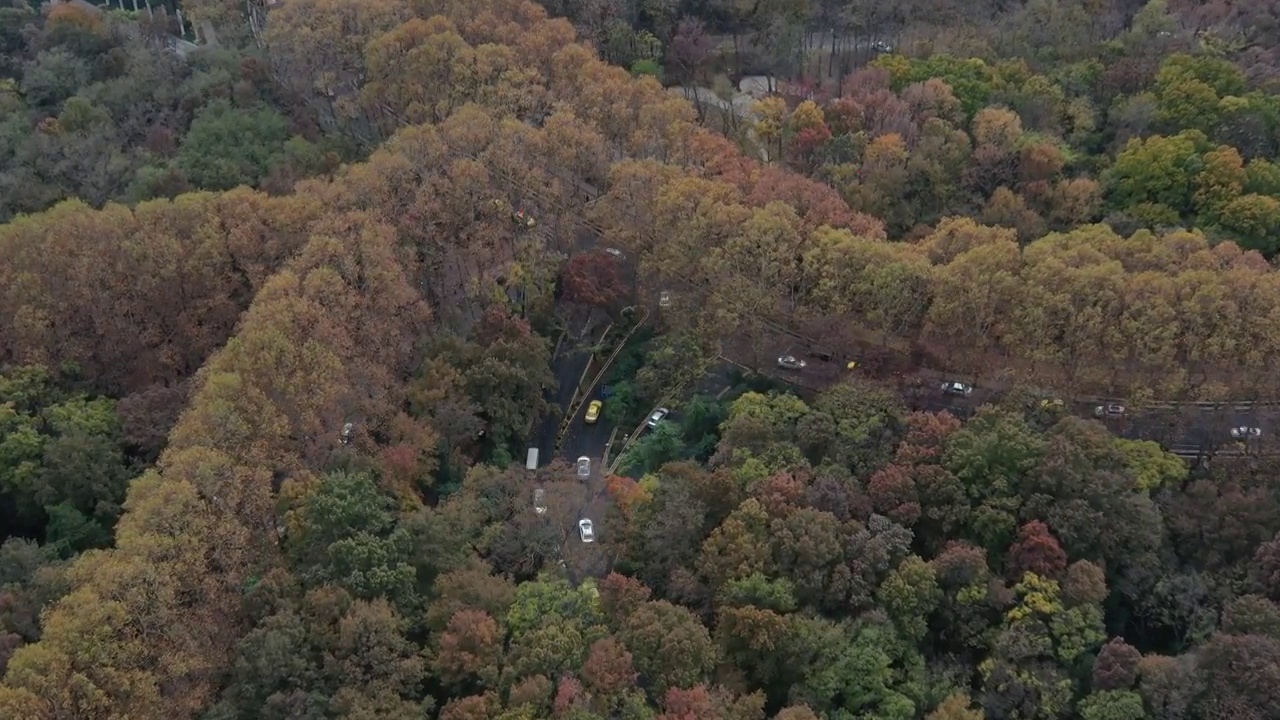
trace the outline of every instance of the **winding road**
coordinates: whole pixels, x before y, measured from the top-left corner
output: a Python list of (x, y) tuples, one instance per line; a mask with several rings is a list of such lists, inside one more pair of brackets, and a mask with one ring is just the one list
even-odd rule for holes
[[(1131, 407), (1124, 417), (1105, 421), (1109, 428), (1121, 437), (1156, 441), (1169, 450), (1186, 458), (1199, 458), (1219, 454), (1280, 454), (1280, 445), (1273, 436), (1280, 423), (1280, 403), (1227, 402), (1216, 404), (1188, 403), (1147, 403), (1145, 407)], [(580, 456), (593, 457), (593, 465), (598, 465), (611, 429), (603, 422), (585, 429), (579, 417), (583, 410), (579, 406), (578, 417), (570, 418), (570, 431), (559, 454), (570, 461)], [(912, 398), (912, 403), (921, 409), (948, 410), (959, 416), (969, 416), (981, 405), (998, 399), (1008, 388), (980, 384), (970, 398), (946, 397), (937, 391)], [(561, 386), (549, 398), (564, 414), (568, 411), (584, 367), (590, 358), (562, 348), (554, 360), (554, 372)], [(582, 219), (579, 213), (568, 213), (576, 223), (573, 244), (578, 252), (593, 249), (599, 245), (601, 229)], [(915, 366), (909, 373), (927, 388), (931, 383), (936, 389), (942, 380), (955, 378), (937, 370)], [(1262, 430), (1262, 437), (1243, 448), (1229, 436), (1232, 427), (1256, 427)], [(810, 384), (808, 376), (816, 374), (808, 369), (799, 377), (779, 378), (811, 390), (819, 390), (840, 378), (839, 370), (825, 381)], [(1068, 403), (1068, 410), (1085, 417), (1093, 417), (1093, 408), (1106, 401), (1098, 398), (1078, 398)], [(545, 422), (538, 435), (542, 465), (552, 461), (554, 436), (549, 443)], [(789, 338), (779, 336), (778, 353), (789, 352), (799, 339), (801, 345), (812, 344), (778, 326)], [(575, 181), (578, 193), (590, 201), (600, 196), (599, 190), (587, 182)], [(702, 98), (715, 93), (706, 88), (693, 88), (692, 92)], [(774, 367), (754, 367), (763, 374), (776, 375)], [(716, 101), (723, 106), (728, 104), (717, 97)], [(729, 360), (738, 360), (726, 352)], [(750, 362), (738, 362), (749, 367)]]

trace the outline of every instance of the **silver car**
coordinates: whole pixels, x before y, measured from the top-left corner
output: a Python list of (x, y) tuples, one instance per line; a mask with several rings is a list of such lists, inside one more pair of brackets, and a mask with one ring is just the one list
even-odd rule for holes
[(577, 459), (576, 464), (576, 473), (579, 478), (588, 478), (591, 473), (590, 459), (586, 456), (582, 456)]
[(1262, 432), (1261, 428), (1242, 426), (1231, 428), (1230, 433), (1231, 437), (1237, 439), (1242, 439), (1257, 438), (1261, 436)]
[(667, 408), (659, 408), (650, 415), (647, 421), (647, 427), (651, 429), (656, 429), (658, 425), (670, 412)]
[(578, 525), (580, 537), (583, 543), (593, 543), (595, 538), (593, 524), (590, 519), (583, 518), (579, 521)]
[(941, 384), (941, 390), (944, 394), (958, 396), (966, 397), (972, 394), (973, 390), (972, 386), (968, 384), (956, 381), (949, 381)]
[(791, 355), (785, 355), (777, 358), (777, 366), (783, 369), (798, 371), (806, 367), (806, 362)]
[(1125, 406), (1118, 404), (1108, 404), (1095, 407), (1094, 412), (1095, 417), (1103, 418), (1104, 417), (1122, 417), (1126, 412)]

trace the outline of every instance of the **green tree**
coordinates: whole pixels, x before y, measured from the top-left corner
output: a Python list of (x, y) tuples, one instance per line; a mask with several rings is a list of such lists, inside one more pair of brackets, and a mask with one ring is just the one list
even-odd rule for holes
[(891, 572), (877, 592), (877, 599), (886, 610), (904, 637), (916, 643), (922, 642), (927, 634), (929, 618), (943, 596), (938, 584), (934, 567), (913, 554)]
[(681, 427), (674, 422), (664, 422), (644, 436), (630, 448), (621, 463), (620, 469), (626, 474), (631, 476), (649, 474), (668, 462), (681, 459), (685, 449), (685, 445)]
[(1280, 248), (1280, 240), (1276, 239), (1280, 231), (1280, 199), (1254, 194), (1246, 194), (1233, 198), (1222, 207), (1220, 224), (1237, 239), (1239, 245), (1246, 250), (1255, 250), (1268, 257), (1274, 256)]
[(1002, 550), (1012, 540), (1016, 530), (1017, 516), (1021, 501), (1016, 492), (1025, 477), (1035, 469), (1045, 451), (1045, 441), (1035, 433), (1021, 416), (992, 409), (984, 410), (951, 436), (943, 456), (943, 464), (964, 485), (966, 492), (975, 508), (972, 520), (972, 532), (989, 550)]
[(915, 717), (917, 705), (903, 687), (894, 670), (895, 659), (889, 649), (899, 641), (882, 628), (869, 627), (855, 631), (852, 640), (824, 649), (798, 691), (809, 706), (832, 717), (852, 717), (867, 716), (892, 720), (906, 720)]
[(89, 64), (84, 60), (61, 48), (40, 51), (33, 62), (27, 66), (22, 78), (22, 88), (25, 99), (33, 106), (49, 110), (56, 110), (63, 101), (69, 98), (89, 82), (92, 74)]
[(621, 638), (633, 654), (636, 669), (646, 677), (658, 695), (673, 687), (689, 687), (703, 681), (715, 665), (718, 657), (717, 649), (707, 630), (697, 618), (687, 610), (664, 601), (652, 601), (642, 605), (624, 621)]
[(382, 492), (368, 475), (337, 472), (325, 476), (314, 493), (307, 498), (290, 529), (287, 544), (303, 578), (311, 584), (335, 583), (361, 599), (390, 598), (405, 607), (413, 601), (415, 576), (413, 567), (410, 563), (411, 541), (409, 531), (398, 526), (394, 513), (395, 502)]
[(1114, 164), (1103, 177), (1110, 200), (1116, 208), (1134, 207), (1144, 203), (1154, 203), (1184, 215), (1192, 211), (1195, 179), (1203, 167), (1203, 154), (1206, 149), (1207, 139), (1201, 131), (1189, 130), (1174, 136), (1153, 136), (1149, 138), (1131, 140), (1117, 156)]
[(517, 586), (514, 599), (505, 617), (505, 625), (513, 639), (517, 640), (536, 629), (549, 619), (575, 623), (583, 629), (602, 624), (604, 620), (597, 590), (588, 583), (574, 588), (563, 578), (545, 576), (537, 580), (523, 583)]
[(177, 157), (178, 166), (196, 187), (223, 191), (241, 185), (257, 186), (281, 156), (284, 144), (289, 138), (287, 120), (276, 111), (266, 106), (241, 110), (225, 100), (213, 100), (197, 115), (183, 141)]
[(1164, 486), (1174, 487), (1188, 476), (1189, 469), (1184, 461), (1161, 448), (1159, 444), (1152, 441), (1132, 440), (1117, 438), (1115, 442), (1124, 456), (1127, 467), (1139, 490), (1149, 492)]
[(1082, 720), (1143, 720), (1148, 717), (1141, 697), (1137, 692), (1112, 690), (1094, 693), (1088, 696), (1080, 703), (1079, 710)]

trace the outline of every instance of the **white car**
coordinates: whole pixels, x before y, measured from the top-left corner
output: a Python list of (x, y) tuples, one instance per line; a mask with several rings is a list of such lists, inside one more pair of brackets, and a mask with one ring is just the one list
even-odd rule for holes
[(621, 260), (624, 258), (624, 253), (620, 249), (612, 247), (607, 247), (604, 251), (616, 259)]
[(656, 429), (658, 425), (670, 412), (667, 408), (659, 408), (653, 412), (647, 421), (647, 426), (651, 429)]
[(806, 365), (805, 361), (790, 355), (779, 356), (777, 360), (778, 367), (788, 370), (802, 370)]
[(535, 512), (540, 515), (546, 513), (547, 509), (545, 498), (545, 488), (535, 488), (533, 496), (533, 504)]
[(1118, 404), (1109, 404), (1095, 407), (1094, 411), (1094, 415), (1099, 418), (1106, 417), (1118, 417), (1123, 416), (1126, 412), (1125, 406)]
[(670, 291), (665, 290), (660, 292), (659, 297), (659, 307), (668, 307), (671, 303), (671, 299), (672, 299)]
[(1260, 428), (1243, 426), (1233, 428), (1229, 431), (1232, 438), (1238, 439), (1257, 438), (1261, 436), (1262, 432)]
[(580, 536), (582, 543), (593, 543), (595, 538), (593, 525), (590, 519), (583, 518), (579, 521), (578, 526)]
[(577, 459), (576, 464), (576, 470), (578, 478), (587, 478), (591, 475), (590, 459), (586, 456), (582, 456)]
[(941, 391), (945, 394), (949, 395), (962, 396), (966, 397), (972, 394), (973, 390), (972, 386), (968, 384), (956, 381), (949, 381), (941, 384)]

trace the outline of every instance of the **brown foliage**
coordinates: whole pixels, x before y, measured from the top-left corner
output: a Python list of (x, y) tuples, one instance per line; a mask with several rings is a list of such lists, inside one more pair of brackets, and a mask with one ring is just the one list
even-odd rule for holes
[(615, 573), (611, 573), (599, 583), (600, 597), (603, 609), (613, 621), (619, 623), (647, 601), (651, 595), (651, 590), (639, 581), (632, 578)]
[(76, 363), (102, 390), (119, 395), (187, 378), (228, 338), (240, 316), (267, 278), (301, 247), (320, 207), (307, 197), (272, 198), (242, 189), (222, 194), (201, 193), (144, 203), (131, 210), (113, 205), (96, 211), (75, 200), (0, 227), (0, 284), (14, 291), (0, 297), (0, 363)]
[(583, 708), (587, 705), (589, 698), (583, 686), (577, 679), (569, 675), (560, 680), (553, 703), (553, 715), (558, 718), (565, 716), (576, 709)]
[(508, 699), (508, 706), (514, 708), (527, 705), (533, 708), (538, 712), (544, 712), (552, 700), (553, 682), (543, 675), (534, 675), (523, 679), (511, 688)]
[(602, 251), (575, 254), (564, 268), (561, 279), (566, 300), (606, 309), (613, 308), (626, 292), (617, 260)]
[[(174, 429), (158, 469), (132, 483), (113, 549), (81, 557), (70, 574), (74, 590), (46, 614), (46, 632), (40, 644), (16, 653), (9, 666), (40, 663), (44, 686), (20, 685), (48, 701), (67, 673), (81, 673), (90, 652), (98, 703), (89, 713), (191, 716), (211, 702), (217, 679), (225, 673), (241, 629), (239, 607), (245, 585), (254, 570), (272, 562), (278, 538), (274, 485), (284, 479), (286, 496), (300, 495), (336, 450), (343, 417), (358, 417), (374, 427), (391, 421), (403, 401), (398, 381), (410, 368), (414, 344), (429, 316), (397, 260), (392, 233), (360, 216), (330, 221), (278, 275), (264, 281), (235, 338), (205, 366), (196, 381), (190, 407)], [(117, 208), (104, 210), (134, 234), (125, 243), (165, 242), (158, 231), (135, 232), (153, 219), (165, 218), (205, 244), (226, 236), (200, 224), (215, 222), (251, 231), (232, 230), (228, 245), (215, 244), (209, 253), (170, 242), (173, 266), (193, 276), (183, 289), (189, 293), (219, 284), (216, 274), (189, 259), (234, 265), (231, 255), (212, 252), (290, 227), (304, 228), (301, 198), (279, 206), (249, 192), (218, 196), (201, 195), (142, 206), (131, 216)], [(256, 261), (241, 266), (269, 268), (282, 242), (277, 238), (250, 243)], [(155, 305), (138, 316), (173, 309), (146, 285), (127, 297)], [(94, 214), (66, 205), (46, 219), (69, 217), (72, 225), (94, 220)], [(145, 377), (164, 376), (186, 366), (184, 360), (147, 371)], [(200, 340), (186, 346), (193, 356), (214, 341), (206, 327)], [(232, 220), (247, 209), (258, 216), (251, 224)], [(225, 285), (249, 293), (253, 283), (243, 280)], [(229, 307), (223, 286), (212, 307)], [(203, 303), (178, 304), (179, 310), (205, 310)], [(164, 277), (164, 273), (147, 268), (144, 277)], [(166, 255), (154, 251), (148, 257), (157, 263)], [(227, 330), (237, 314), (228, 308)], [(155, 319), (159, 331), (173, 322)], [(220, 208), (231, 197), (243, 202)], [(19, 223), (18, 232), (36, 227)]]
[(1254, 573), (1257, 580), (1265, 590), (1268, 597), (1274, 600), (1280, 600), (1280, 533), (1277, 533), (1276, 537), (1269, 541), (1258, 546), (1253, 558)]
[(1010, 576), (1016, 579), (1029, 572), (1045, 577), (1055, 579), (1061, 576), (1067, 565), (1067, 556), (1058, 541), (1043, 522), (1032, 521), (1025, 524), (1020, 528), (1017, 541), (1010, 547), (1008, 554), (1008, 565)]
[(587, 687), (595, 694), (603, 696), (615, 695), (634, 686), (637, 676), (633, 666), (630, 652), (616, 638), (608, 637), (596, 641), (591, 647), (589, 655), (582, 669), (582, 675)]
[(496, 678), (498, 661), (502, 650), (502, 639), (496, 621), (482, 610), (465, 609), (457, 611), (449, 621), (439, 640), (439, 651), (435, 659), (435, 667), (442, 680), (447, 683), (458, 684), (470, 678)]
[(910, 528), (920, 517), (921, 509), (914, 483), (908, 468), (898, 465), (890, 465), (874, 473), (868, 481), (867, 491), (876, 512), (884, 515), (904, 526)]
[(1122, 638), (1116, 637), (1103, 646), (1095, 660), (1092, 679), (1092, 687), (1094, 691), (1117, 690), (1129, 690), (1136, 681), (1142, 656), (1138, 650), (1127, 643)]
[(442, 709), (439, 716), (439, 720), (488, 720), (496, 715), (500, 708), (500, 703), (496, 695), (491, 692), (476, 696), (471, 696), (450, 700)]
[(1067, 569), (1066, 577), (1062, 586), (1064, 600), (1069, 606), (1094, 604), (1101, 603), (1106, 597), (1108, 593), (1105, 572), (1097, 565), (1088, 561), (1082, 560), (1071, 564)]
[(944, 411), (939, 413), (915, 412), (906, 415), (907, 432), (896, 452), (896, 460), (901, 463), (917, 463), (933, 461), (940, 457), (948, 437), (961, 427), (961, 421)]

